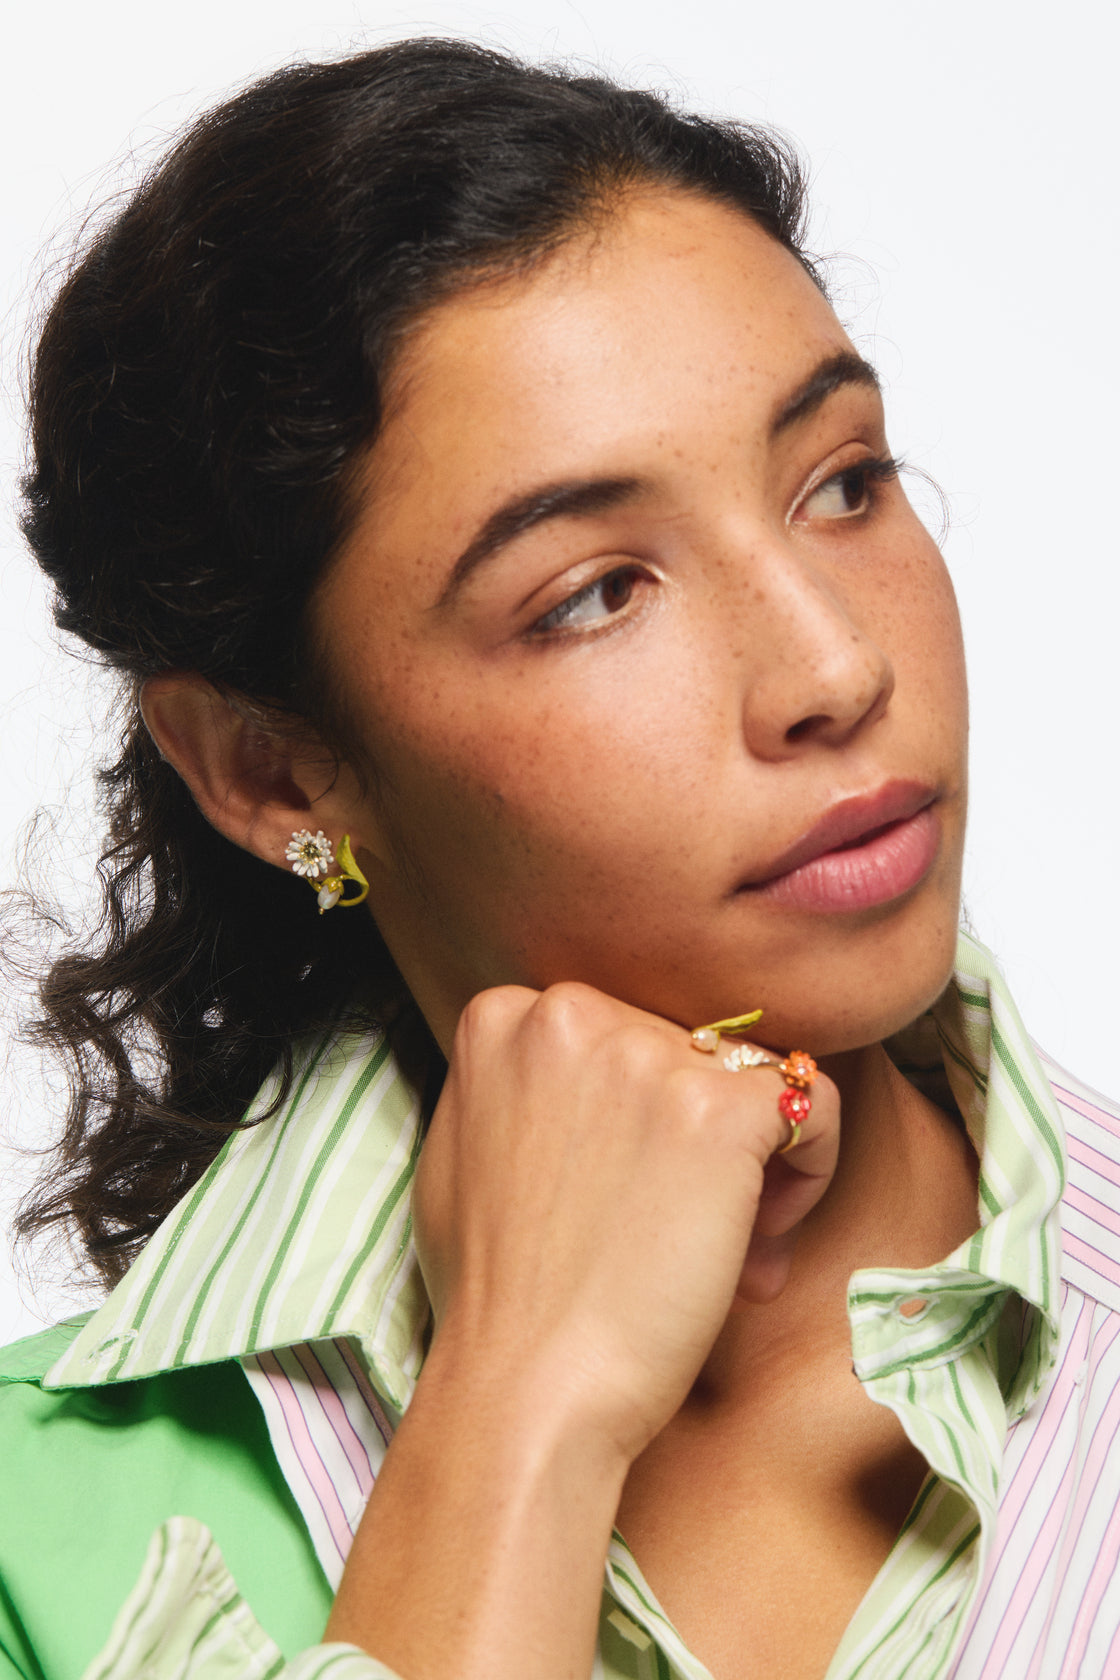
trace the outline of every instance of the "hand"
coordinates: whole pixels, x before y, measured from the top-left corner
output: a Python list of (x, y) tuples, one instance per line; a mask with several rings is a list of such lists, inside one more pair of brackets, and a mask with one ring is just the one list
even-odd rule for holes
[(738, 1293), (753, 1301), (772, 1297), (784, 1284), (798, 1226), (826, 1189), (838, 1155), (839, 1101), (832, 1082), (820, 1075), (797, 1148), (778, 1157), (791, 1132), (776, 1103), (783, 1083), (778, 1071), (725, 1072), (721, 1058), (698, 1054), (681, 1028), (576, 983), (542, 992), (507, 986), (477, 995), (461, 1017), (444, 1089), (423, 1148), (414, 1197), (418, 1249), (436, 1320), (436, 1346), (474, 1370), (488, 1369), (545, 1408), (560, 1408), (562, 1426), (597, 1430), (631, 1461), (682, 1405)]

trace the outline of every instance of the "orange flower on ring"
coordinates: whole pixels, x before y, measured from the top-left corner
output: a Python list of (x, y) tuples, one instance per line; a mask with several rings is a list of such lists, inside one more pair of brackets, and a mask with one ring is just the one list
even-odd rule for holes
[(813, 1083), (817, 1074), (817, 1065), (813, 1058), (803, 1051), (794, 1050), (780, 1063), (780, 1068), (788, 1083), (803, 1089)]

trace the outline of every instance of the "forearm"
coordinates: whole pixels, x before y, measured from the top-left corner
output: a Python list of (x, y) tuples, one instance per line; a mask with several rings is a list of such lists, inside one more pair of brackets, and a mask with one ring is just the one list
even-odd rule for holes
[(436, 1343), (415, 1397), (385, 1461), (352, 1550), (324, 1638), (357, 1644), (410, 1680), (586, 1680), (593, 1660), (605, 1556), (626, 1467), (623, 1456), (592, 1429), (577, 1425), (545, 1384), (522, 1371), (510, 1381), (465, 1375), (441, 1354)]

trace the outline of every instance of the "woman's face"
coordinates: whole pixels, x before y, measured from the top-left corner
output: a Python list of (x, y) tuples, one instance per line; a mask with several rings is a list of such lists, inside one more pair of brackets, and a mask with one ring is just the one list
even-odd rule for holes
[(955, 599), (938, 553), (889, 470), (880, 395), (828, 305), (790, 255), (742, 214), (696, 195), (635, 195), (597, 232), (573, 241), (528, 275), (465, 292), (429, 314), (409, 342), (367, 475), (358, 525), (315, 597), (315, 627), (361, 737), (353, 756), (376, 767), (377, 790), (344, 813), (370, 868), (373, 909), (405, 976), (445, 1046), (465, 1000), (487, 985), (578, 979), (686, 1024), (764, 1007), (761, 1040), (827, 1052), (871, 1042), (913, 1018), (944, 986), (954, 948), (965, 809), (966, 697)]

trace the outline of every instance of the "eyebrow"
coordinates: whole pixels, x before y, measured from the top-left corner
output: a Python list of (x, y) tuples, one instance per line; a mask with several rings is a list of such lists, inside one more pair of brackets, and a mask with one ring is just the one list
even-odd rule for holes
[[(650, 488), (648, 480), (633, 476), (608, 478), (583, 478), (553, 482), (508, 500), (492, 513), (455, 561), (435, 609), (443, 608), (454, 598), (473, 571), (511, 541), (544, 522), (563, 517), (576, 518), (611, 511), (632, 501)], [(812, 416), (835, 391), (848, 384), (881, 389), (875, 369), (855, 352), (840, 352), (821, 362), (776, 412), (770, 426), (771, 439)]]
[(775, 438), (790, 427), (804, 421), (819, 409), (829, 396), (845, 385), (855, 385), (880, 391), (881, 387), (877, 372), (871, 364), (852, 351), (843, 351), (821, 362), (801, 385), (779, 407), (771, 423), (770, 436)]
[(543, 486), (505, 502), (489, 517), (455, 562), (436, 607), (444, 607), (458, 591), (473, 570), (506, 544), (530, 529), (554, 518), (588, 516), (614, 509), (632, 500), (649, 487), (646, 480), (636, 477), (567, 479)]

